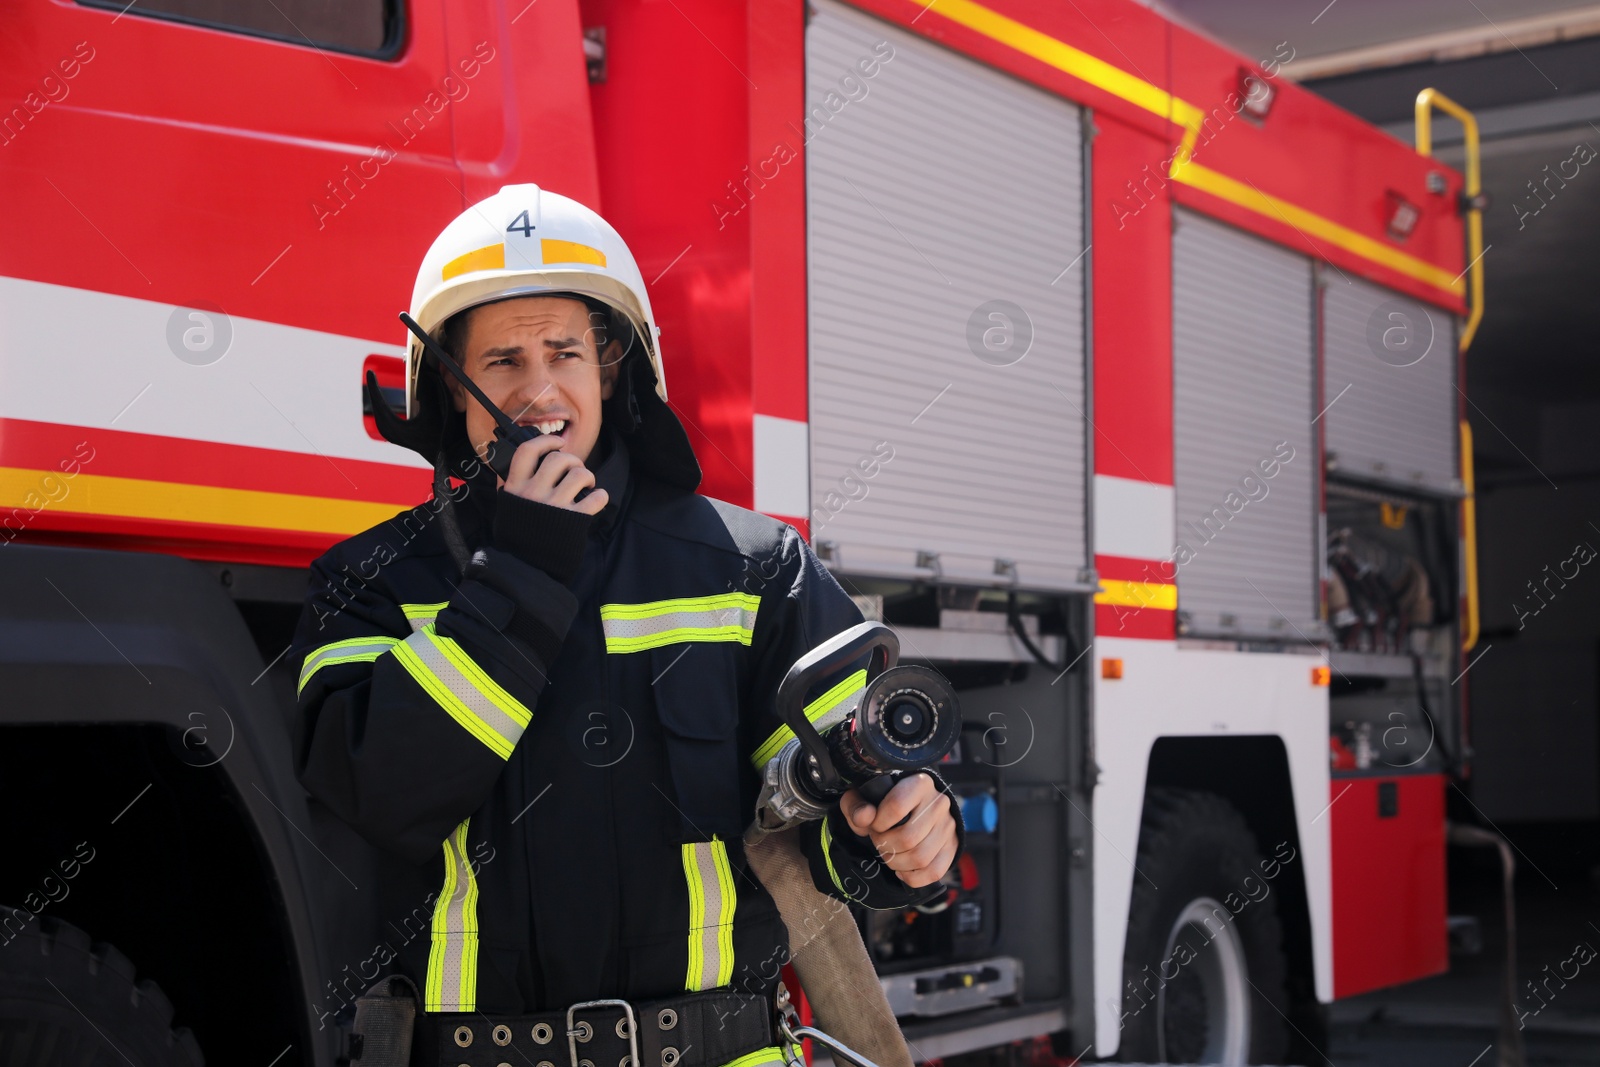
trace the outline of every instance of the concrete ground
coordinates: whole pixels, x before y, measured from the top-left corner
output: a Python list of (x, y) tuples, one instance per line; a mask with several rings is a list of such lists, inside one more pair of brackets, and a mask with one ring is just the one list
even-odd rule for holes
[[(1451, 849), (1450, 913), (1479, 918), (1483, 948), (1473, 955), (1452, 949), (1450, 970), (1445, 974), (1333, 1004), (1330, 1062), (1338, 1067), (1491, 1067), (1502, 1062), (1496, 1046), (1505, 944), (1499, 876), (1487, 853), (1464, 854)], [(1600, 950), (1600, 867), (1589, 861), (1597, 842), (1593, 825), (1571, 828), (1586, 839), (1561, 843), (1530, 836), (1520, 841), (1517, 882), (1518, 1002), (1528, 1067), (1571, 1067), (1600, 1064), (1600, 954), (1581, 962)], [(1534, 981), (1539, 997), (1528, 986)]]

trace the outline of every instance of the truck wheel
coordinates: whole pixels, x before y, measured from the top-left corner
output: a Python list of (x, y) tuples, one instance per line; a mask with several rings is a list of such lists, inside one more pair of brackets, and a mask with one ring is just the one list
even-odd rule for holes
[(151, 980), (135, 981), (135, 970), (128, 958), (108, 944), (93, 944), (85, 932), (51, 917), (33, 917), (23, 909), (0, 908), (5, 937), (11, 935), (24, 915), (30, 918), (0, 949), (0, 1062), (12, 1067), (144, 1067), (203, 1067), (204, 1058), (192, 1033), (187, 1028), (172, 1030), (173, 1005)]
[(1224, 1064), (1279, 1064), (1287, 1050), (1287, 968), (1271, 882), (1263, 876), (1257, 840), (1236, 808), (1213, 793), (1155, 787), (1146, 798), (1125, 947), (1122, 1030), (1119, 1054), (1125, 1061)]

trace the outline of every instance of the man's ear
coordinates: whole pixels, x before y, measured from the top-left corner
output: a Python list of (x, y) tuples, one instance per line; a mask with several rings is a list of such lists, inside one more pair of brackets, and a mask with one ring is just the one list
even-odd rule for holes
[(614, 340), (606, 345), (601, 354), (602, 391), (601, 395), (603, 400), (610, 399), (614, 392), (623, 356), (620, 343)]

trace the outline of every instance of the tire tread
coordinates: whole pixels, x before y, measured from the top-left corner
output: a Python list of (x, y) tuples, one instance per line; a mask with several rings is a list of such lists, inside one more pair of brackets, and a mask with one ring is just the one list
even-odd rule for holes
[[(35, 916), (23, 909), (0, 907), (0, 915), (24, 917), (20, 931), (0, 946), (0, 1061), (11, 1067), (57, 1067), (124, 1063), (131, 1052), (136, 1067), (204, 1067), (204, 1056), (191, 1030), (185, 1027), (173, 1028), (174, 1004), (152, 979), (138, 977), (133, 961), (109, 943), (94, 941), (87, 932), (54, 916)], [(91, 1029), (78, 1025), (81, 1019), (89, 1019)], [(92, 1059), (82, 1059), (88, 1049)]]
[[(1167, 895), (1158, 887), (1164, 882), (1180, 880), (1172, 857), (1182, 854), (1185, 841), (1197, 831), (1228, 840), (1231, 854), (1221, 858), (1223, 863), (1235, 862), (1239, 870), (1249, 874), (1261, 859), (1261, 846), (1238, 808), (1220, 796), (1205, 791), (1156, 786), (1147, 790), (1137, 851), (1124, 954), (1124, 981), (1146, 964), (1140, 957), (1140, 946), (1165, 943), (1168, 932)], [(1287, 968), (1282, 929), (1271, 894), (1237, 913), (1242, 917), (1248, 909), (1250, 978), (1260, 996), (1253, 999), (1251, 1062), (1279, 1063), (1287, 1049), (1286, 994)], [(1135, 1015), (1135, 1027), (1126, 1027), (1118, 1058), (1151, 1059), (1155, 1058), (1153, 1016), (1142, 1019)], [(1133, 996), (1123, 988), (1124, 1011), (1132, 1010)], [(1262, 997), (1277, 1011), (1262, 1012)]]

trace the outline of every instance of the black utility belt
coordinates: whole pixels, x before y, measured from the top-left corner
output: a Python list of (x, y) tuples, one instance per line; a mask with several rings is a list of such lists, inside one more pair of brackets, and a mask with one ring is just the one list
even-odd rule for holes
[(721, 1067), (742, 1056), (775, 1045), (771, 997), (729, 992), (708, 992), (637, 1004), (618, 999), (601, 999), (574, 1004), (566, 1010), (510, 1016), (479, 1013), (419, 1013), (412, 1064), (443, 1067), (659, 1067)]

